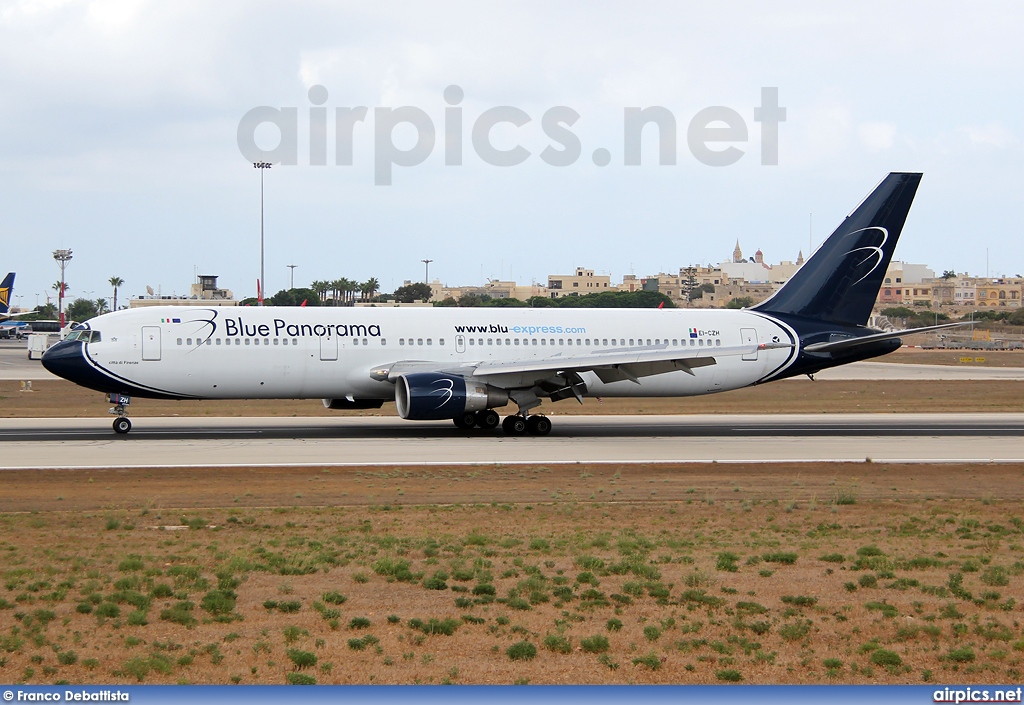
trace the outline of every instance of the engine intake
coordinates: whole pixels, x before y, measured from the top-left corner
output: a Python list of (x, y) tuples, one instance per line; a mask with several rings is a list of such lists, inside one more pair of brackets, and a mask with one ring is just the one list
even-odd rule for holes
[(401, 418), (411, 420), (431, 420), (454, 419), (465, 413), (501, 406), (508, 403), (508, 392), (483, 383), (455, 375), (436, 373), (414, 373), (398, 377), (396, 385), (396, 400), (398, 413)]

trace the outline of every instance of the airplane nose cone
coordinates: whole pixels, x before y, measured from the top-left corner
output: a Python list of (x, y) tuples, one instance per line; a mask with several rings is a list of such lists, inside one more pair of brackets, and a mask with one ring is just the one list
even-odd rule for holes
[(72, 341), (61, 341), (48, 348), (43, 354), (41, 360), (43, 367), (51, 373), (74, 382), (77, 378), (81, 378), (89, 366), (83, 355), (83, 344)]

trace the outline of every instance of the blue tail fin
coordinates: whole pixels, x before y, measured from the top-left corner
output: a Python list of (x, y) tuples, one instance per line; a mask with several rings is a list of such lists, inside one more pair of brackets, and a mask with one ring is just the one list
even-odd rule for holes
[(10, 301), (13, 294), (13, 289), (15, 274), (16, 273), (12, 272), (7, 274), (0, 285), (0, 314), (7, 314), (9, 311)]
[(843, 222), (783, 287), (771, 297), (752, 308), (769, 313), (788, 314), (810, 319), (863, 326), (867, 322), (920, 181), (922, 173), (890, 173)]

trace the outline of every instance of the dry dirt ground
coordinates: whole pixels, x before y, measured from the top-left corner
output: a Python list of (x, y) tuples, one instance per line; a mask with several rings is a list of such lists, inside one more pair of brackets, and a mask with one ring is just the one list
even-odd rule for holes
[(826, 683), (1019, 682), (1024, 673), (1021, 605), (1024, 601), (1024, 467), (1011, 465), (927, 466), (822, 464), (797, 466), (731, 465), (318, 469), (3, 472), (0, 525), (0, 682), (278, 683), (312, 679), (319, 683)]
[[(40, 683), (308, 683), (824, 683), (1019, 682), (1024, 672), (1021, 606), (1024, 602), (1024, 467), (1012, 465), (729, 465), (700, 465), (412, 468), (0, 471), (0, 681)], [(962, 411), (1020, 411), (1019, 382), (793, 382), (690, 400), (590, 400), (572, 413), (721, 413), (948, 410), (952, 399)], [(0, 414), (7, 416), (94, 416), (106, 412), (102, 396), (62, 382), (36, 382), (32, 394), (0, 382)], [(164, 402), (136, 400), (135, 415), (338, 415), (314, 402)], [(930, 353), (918, 351), (899, 359), (935, 363)]]

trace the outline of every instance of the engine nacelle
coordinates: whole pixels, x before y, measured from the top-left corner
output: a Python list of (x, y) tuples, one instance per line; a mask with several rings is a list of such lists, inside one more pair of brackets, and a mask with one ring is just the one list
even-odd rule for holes
[(346, 397), (345, 398), (321, 399), (325, 408), (336, 410), (380, 409), (383, 405), (385, 400), (375, 399), (357, 399)]
[(398, 377), (396, 385), (396, 401), (398, 414), (402, 419), (417, 420), (433, 420), (454, 419), (465, 413), (502, 406), (508, 403), (508, 392), (484, 383), (458, 376), (439, 373), (413, 373)]

